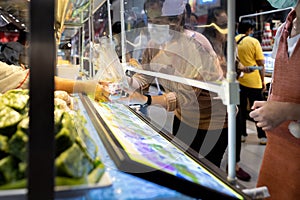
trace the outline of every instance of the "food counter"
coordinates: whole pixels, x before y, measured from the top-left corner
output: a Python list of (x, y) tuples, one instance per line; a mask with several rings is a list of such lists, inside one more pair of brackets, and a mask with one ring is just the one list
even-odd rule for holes
[(232, 186), (226, 180), (226, 174), (212, 165), (206, 159), (194, 159), (193, 152), (184, 153), (181, 149), (185, 146), (177, 141), (169, 134), (158, 130), (143, 117), (139, 115), (133, 110), (126, 106), (119, 104), (104, 103), (100, 104), (93, 101), (83, 95), (79, 95), (80, 106), (88, 120), (89, 128), (98, 141), (101, 148), (102, 158), (112, 182), (111, 186), (92, 191), (88, 193), (89, 197), (104, 199), (189, 199), (197, 198), (210, 199), (249, 199), (236, 187), (241, 187), (240, 185)]
[[(172, 135), (163, 130), (159, 130), (145, 118), (138, 114), (132, 109), (124, 105), (115, 103), (99, 103), (82, 94), (76, 94), (70, 99), (63, 93), (55, 92), (55, 119), (56, 156), (55, 161), (56, 171), (55, 182), (60, 184), (55, 187), (55, 195), (56, 199), (130, 199), (191, 199), (195, 198), (208, 199), (247, 199), (238, 188), (240, 184), (234, 187), (227, 182), (225, 174), (204, 159), (196, 159), (195, 153), (191, 151), (184, 153), (184, 145), (172, 137)], [(1, 182), (0, 189), (0, 199), (26, 199), (27, 192), (26, 185), (26, 176), (13, 178), (10, 174), (19, 173), (19, 169), (9, 167), (4, 162), (7, 157), (2, 157), (0, 163)], [(18, 127), (17, 132), (7, 140), (10, 146), (7, 151), (2, 140), (2, 154), (8, 152), (11, 159), (26, 165), (25, 153), (28, 131), (28, 120), (26, 120), (25, 126), (16, 119), (16, 123), (7, 127)], [(14, 107), (18, 106), (20, 113), (27, 117), (28, 90), (12, 90), (1, 97), (2, 106)], [(24, 100), (20, 103), (12, 100), (8, 101), (6, 97), (13, 96)], [(95, 169), (90, 170), (91, 166), (84, 160), (86, 155), (91, 159)], [(63, 99), (69, 103), (65, 106)], [(90, 172), (84, 173), (88, 167)], [(13, 139), (20, 135), (19, 139)], [(12, 173), (6, 173), (8, 169)], [(19, 156), (23, 152), (22, 157)]]

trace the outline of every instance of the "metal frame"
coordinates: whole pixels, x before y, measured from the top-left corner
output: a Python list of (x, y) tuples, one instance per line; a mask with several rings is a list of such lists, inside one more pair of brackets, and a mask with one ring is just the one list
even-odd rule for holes
[[(158, 169), (146, 163), (139, 162), (132, 158), (132, 152), (124, 149), (117, 139), (116, 134), (111, 131), (101, 114), (94, 106), (95, 105), (86, 95), (80, 95), (80, 99), (89, 115), (96, 130), (110, 156), (116, 165), (118, 169), (122, 171), (155, 183), (172, 189), (194, 198), (207, 199), (238, 199), (238, 197), (229, 196), (228, 194), (224, 194), (216, 189), (212, 189), (200, 183), (197, 183), (165, 172), (164, 169)], [(166, 146), (169, 142), (182, 151), (182, 157), (188, 156), (189, 157), (216, 177), (225, 185), (231, 188), (235, 192), (245, 199), (250, 199), (247, 195), (243, 194), (241, 190), (243, 186), (238, 184), (234, 186), (226, 179), (226, 173), (221, 173), (220, 169), (215, 166), (204, 158), (198, 158), (196, 152), (191, 149), (187, 149), (184, 143), (179, 140), (174, 139), (173, 135), (165, 130), (158, 130), (149, 120), (137, 113), (131, 108), (126, 106), (121, 108), (121, 110), (128, 109), (132, 114), (136, 116), (149, 126), (159, 135), (166, 139)], [(154, 154), (156, 152), (150, 152)]]
[(56, 55), (55, 50), (56, 50), (54, 32), (54, 10), (55, 4), (54, 0), (46, 0), (42, 1), (36, 0), (31, 0), (30, 5), (31, 36), (30, 61), (30, 112), (29, 110), (30, 120), (29, 150), (28, 181), (28, 199), (36, 200), (43, 199), (54, 199), (54, 194), (53, 190), (54, 186), (54, 100), (54, 75)]
[[(30, 81), (30, 129), (29, 154), (29, 168), (28, 191), (28, 199), (54, 199), (54, 104), (53, 100), (54, 96), (54, 84), (55, 54), (54, 21), (54, 0), (46, 0), (42, 1), (36, 0), (31, 0), (30, 7), (31, 29), (31, 53), (30, 62), (31, 66)], [(236, 87), (231, 87), (235, 82), (234, 57), (233, 48), (235, 20), (235, 1), (228, 0), (228, 26), (229, 30), (228, 39), (228, 68), (227, 79), (225, 83), (225, 93), (230, 94), (237, 93)], [(229, 169), (228, 180), (235, 183), (235, 106), (238, 99), (232, 99), (227, 103), (229, 118)], [(124, 19), (124, 0), (121, 0), (121, 14), (123, 21), (122, 30), (125, 30)], [(122, 45), (126, 39), (123, 37)], [(121, 59), (124, 63), (125, 58)], [(124, 45), (122, 49), (124, 51)]]

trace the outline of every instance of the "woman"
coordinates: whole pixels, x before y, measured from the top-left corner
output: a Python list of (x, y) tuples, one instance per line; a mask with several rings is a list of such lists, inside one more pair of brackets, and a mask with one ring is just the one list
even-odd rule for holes
[[(227, 35), (218, 31), (215, 27), (211, 26), (213, 27), (208, 27), (204, 30), (203, 34), (210, 42), (215, 51), (218, 56), (222, 69), (224, 73), (224, 76), (226, 76), (227, 68), (227, 57), (226, 53), (227, 45)], [(228, 18), (226, 11), (222, 8), (221, 7), (217, 7), (209, 10), (208, 11), (207, 24), (215, 23), (215, 24), (221, 28), (225, 29), (227, 28), (227, 24)], [(236, 131), (237, 135), (236, 136), (236, 177), (241, 180), (245, 181), (249, 181), (251, 178), (251, 176), (239, 166), (241, 149), (241, 138), (240, 134), (241, 132), (240, 128), (239, 123), (235, 123), (237, 124)], [(243, 70), (244, 72), (248, 72), (246, 68), (237, 60), (236, 63), (237, 67), (239, 71)], [(239, 117), (240, 113), (238, 113)]]
[[(144, 52), (142, 62), (142, 67), (147, 70), (204, 81), (215, 81), (223, 79), (223, 73), (216, 55), (207, 39), (202, 34), (189, 30), (184, 30), (185, 0), (147, 0), (145, 3), (145, 9), (148, 19), (148, 30), (150, 34), (150, 40), (147, 48)], [(159, 83), (163, 86), (165, 93), (159, 96), (145, 96), (135, 91), (128, 99), (119, 100), (131, 104), (149, 104), (162, 106), (168, 111), (174, 111), (173, 134), (182, 141), (189, 147), (196, 151), (199, 157), (205, 157), (214, 164), (219, 167), (224, 153), (227, 147), (227, 137), (228, 133), (227, 122), (226, 107), (221, 100), (215, 98), (217, 95), (206, 90), (199, 88), (192, 87), (188, 85), (164, 79), (159, 79)], [(140, 74), (135, 74), (128, 82), (131, 87), (141, 89), (146, 85), (152, 82), (155, 77), (152, 77)]]
[(269, 190), (272, 199), (299, 199), (300, 193), (300, 146), (299, 131), (294, 133), (293, 126), (299, 126), (299, 123), (296, 123), (292, 120), (300, 120), (300, 72), (299, 68), (300, 64), (300, 20), (299, 16), (300, 12), (300, 5), (298, 0), (268, 0), (273, 7), (280, 8), (295, 7), (288, 15), (285, 22), (278, 30), (275, 39), (275, 43), (273, 53), (275, 60), (272, 85), (269, 97), (267, 102), (255, 102), (252, 108), (253, 110), (250, 115), (257, 123), (257, 125), (267, 132), (268, 142), (265, 151), (257, 185), (260, 186), (267, 186)]

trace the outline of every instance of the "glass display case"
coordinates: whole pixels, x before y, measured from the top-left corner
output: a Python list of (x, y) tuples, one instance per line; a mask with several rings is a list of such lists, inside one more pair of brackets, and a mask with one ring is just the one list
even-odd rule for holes
[(110, 157), (114, 162), (118, 170), (144, 179), (172, 189), (194, 198), (205, 199), (249, 199), (246, 195), (241, 192), (242, 186), (229, 184), (226, 179), (226, 175), (204, 158), (199, 159), (193, 150), (184, 151), (185, 145), (165, 130), (162, 130), (153, 125), (147, 118), (143, 117), (128, 106), (116, 103), (99, 103), (92, 100), (86, 96), (82, 95), (80, 97), (86, 110)]
[[(88, 192), (87, 197), (93, 198), (102, 197), (109, 197), (117, 199), (132, 199), (137, 196), (141, 198), (146, 194), (153, 194), (149, 198), (169, 199), (173, 198), (181, 199), (202, 198), (249, 199), (241, 191), (242, 186), (237, 184), (233, 185), (226, 180), (226, 175), (214, 167), (204, 159), (197, 159), (192, 151), (184, 152), (184, 144), (176, 140), (168, 133), (158, 130), (145, 119), (140, 117), (129, 107), (111, 104), (99, 104), (92, 101), (87, 97), (83, 95), (78, 100), (84, 104), (81, 108), (85, 115), (86, 119), (91, 121), (90, 131), (98, 134), (93, 137), (101, 138), (99, 146), (109, 154), (103, 154), (105, 159), (114, 161), (107, 162), (117, 167), (110, 171), (113, 177), (111, 186), (93, 190)], [(42, 5), (39, 1), (31, 1), (31, 28), (32, 33), (31, 68), (31, 80), (30, 97), (31, 101), (30, 120), (31, 141), (29, 151), (31, 166), (28, 174), (30, 179), (27, 192), (29, 197), (37, 197), (42, 193), (44, 198), (52, 198), (55, 191), (53, 187), (53, 147), (53, 94), (54, 86), (53, 82), (56, 54), (53, 25), (55, 17), (53, 11), (55, 7), (53, 0), (45, 0)], [(91, 22), (95, 13), (92, 7), (91, 1), (77, 1), (72, 1), (74, 8), (70, 18), (65, 21), (65, 31), (71, 29), (79, 32), (77, 36), (72, 31), (69, 36), (77, 38), (82, 45), (78, 45), (78, 59), (86, 59), (89, 63), (88, 76), (92, 77), (93, 71), (90, 64), (91, 60), (91, 50), (88, 56), (84, 56), (85, 48), (94, 38)], [(126, 12), (129, 21), (135, 13), (143, 10), (134, 8), (131, 12)], [(145, 16), (141, 13), (136, 19), (143, 20)], [(84, 67), (84, 63), (79, 61), (80, 67)], [(152, 192), (144, 191), (152, 187)], [(133, 42), (128, 36), (128, 43)], [(141, 33), (137, 32), (133, 36), (137, 36)], [(220, 82), (214, 87), (218, 89)], [(134, 180), (133, 176), (140, 177)], [(68, 36), (66, 31), (63, 36)], [(38, 150), (43, 150), (42, 155)], [(80, 191), (77, 187), (74, 191)], [(43, 21), (42, 26), (39, 20)], [(46, 145), (41, 147), (41, 143)], [(84, 32), (88, 29), (89, 33)]]

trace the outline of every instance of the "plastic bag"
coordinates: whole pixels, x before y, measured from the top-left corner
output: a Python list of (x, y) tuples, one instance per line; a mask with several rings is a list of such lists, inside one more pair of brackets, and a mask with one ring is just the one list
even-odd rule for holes
[(109, 90), (111, 94), (110, 99), (112, 100), (120, 98), (122, 95), (122, 93), (128, 89), (128, 85), (125, 73), (115, 50), (115, 46), (113, 42), (108, 38), (104, 37), (100, 39), (99, 44), (94, 45), (94, 62), (98, 66), (98, 71), (94, 77), (101, 83), (107, 85)]

